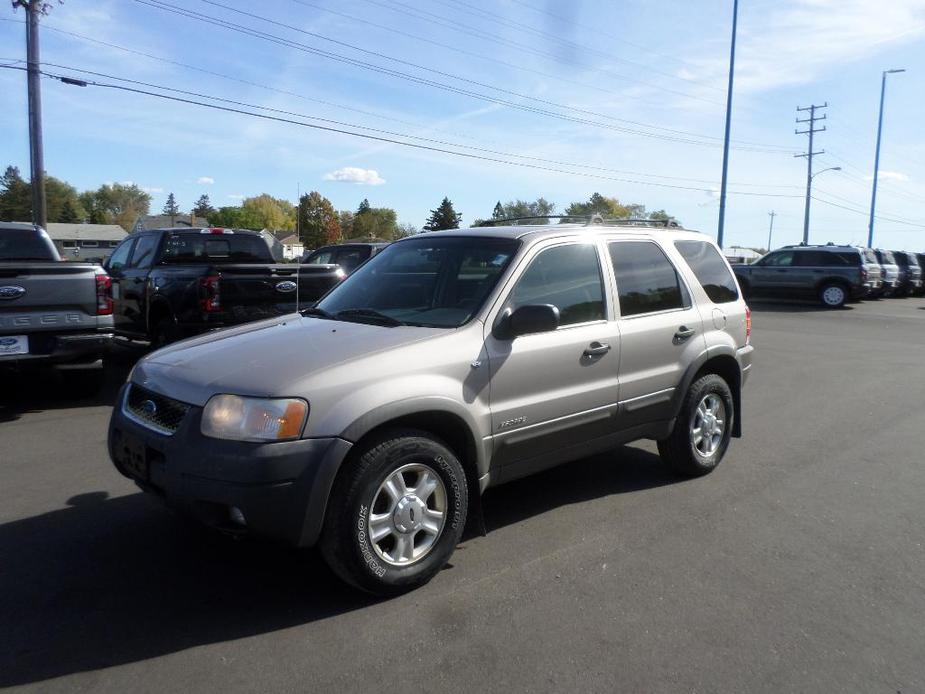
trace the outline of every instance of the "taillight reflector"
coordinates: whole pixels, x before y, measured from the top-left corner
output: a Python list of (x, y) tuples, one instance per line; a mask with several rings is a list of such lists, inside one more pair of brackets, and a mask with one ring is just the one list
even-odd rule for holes
[(751, 312), (750, 308), (746, 304), (745, 308), (746, 328), (746, 345), (750, 343), (750, 339), (752, 327), (752, 323)]
[(202, 311), (208, 313), (217, 312), (221, 310), (220, 295), (220, 276), (214, 275), (200, 278), (200, 306)]
[(103, 274), (98, 274), (95, 276), (96, 286), (97, 309), (96, 311), (97, 315), (113, 315), (112, 282), (110, 276)]

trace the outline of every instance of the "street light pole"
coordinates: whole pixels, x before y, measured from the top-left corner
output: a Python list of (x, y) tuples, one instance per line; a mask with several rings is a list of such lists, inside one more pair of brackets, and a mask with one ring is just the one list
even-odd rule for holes
[(771, 250), (771, 243), (773, 228), (774, 218), (778, 214), (773, 210), (768, 213), (770, 218), (769, 235), (768, 237), (767, 250), (769, 253)]
[(723, 248), (726, 197), (730, 136), (734, 70), (736, 35), (738, 0), (734, 0), (733, 7), (732, 35), (731, 42), (727, 98), (723, 155), (719, 212), (717, 243), (719, 247)]
[(44, 166), (42, 128), (42, 117), (39, 52), (39, 27), (40, 3), (33, 0), (23, 4), (27, 18), (27, 32), (26, 36), (27, 52), (27, 78), (30, 154), (30, 170), (32, 194), (32, 223), (45, 229), (47, 216), (44, 176)]
[(874, 172), (872, 186), (872, 193), (869, 226), (869, 230), (867, 246), (873, 248), (873, 235), (875, 216), (875, 209), (878, 180), (879, 161), (883, 118), (886, 76), (890, 74), (905, 72), (905, 69), (892, 69), (882, 72), (882, 79), (879, 112), (876, 146)]
[[(835, 167), (829, 167), (808, 175), (807, 182), (806, 202), (804, 220), (804, 231), (802, 245), (808, 245), (809, 239), (809, 223), (810, 219), (809, 212), (809, 206), (811, 198), (812, 182), (817, 176), (828, 171), (842, 171), (840, 166)], [(810, 141), (812, 138), (810, 135)]]

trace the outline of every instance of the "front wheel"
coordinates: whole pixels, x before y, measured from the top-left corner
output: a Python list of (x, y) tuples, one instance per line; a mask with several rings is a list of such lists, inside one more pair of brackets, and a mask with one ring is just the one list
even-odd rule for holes
[(384, 596), (400, 594), (424, 584), (443, 568), (459, 541), (465, 524), (468, 496), (465, 474), (456, 456), (441, 442), (427, 433), (413, 430), (388, 432), (357, 451), (340, 474), (330, 498), (320, 545), (322, 553), (332, 570), (347, 582), (365, 591)]
[(690, 386), (680, 413), (669, 437), (658, 442), (658, 450), (663, 461), (677, 474), (688, 477), (702, 476), (712, 471), (722, 459), (729, 445), (734, 421), (734, 404), (730, 388), (723, 378), (715, 374), (707, 374), (696, 381)]

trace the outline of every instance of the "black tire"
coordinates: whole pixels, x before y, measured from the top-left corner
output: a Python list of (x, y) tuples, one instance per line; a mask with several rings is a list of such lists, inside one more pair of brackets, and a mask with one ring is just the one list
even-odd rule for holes
[(850, 296), (848, 288), (843, 284), (836, 282), (823, 284), (819, 291), (819, 298), (822, 304), (827, 308), (838, 309), (844, 307)]
[[(661, 458), (676, 474), (686, 477), (695, 477), (707, 474), (713, 470), (722, 459), (728, 447), (734, 425), (735, 410), (731, 390), (723, 378), (715, 374), (706, 374), (693, 383), (686, 394), (682, 407), (670, 436), (658, 442), (658, 448)], [(710, 394), (719, 399), (723, 405), (724, 425), (721, 437), (711, 454), (705, 455), (695, 446), (692, 435), (698, 415), (698, 408)]]
[(170, 316), (164, 316), (157, 320), (150, 334), (150, 342), (152, 351), (166, 346), (180, 339), (179, 330), (175, 319)]
[[(464, 470), (452, 451), (429, 433), (415, 430), (391, 430), (371, 441), (353, 454), (339, 474), (329, 500), (320, 545), (321, 552), (331, 569), (346, 582), (362, 590), (381, 596), (398, 595), (425, 584), (445, 566), (461, 537), (465, 525), (468, 502), (468, 492)], [(380, 485), (396, 471), (407, 464), (428, 467), (442, 482), (445, 495), (445, 515), (441, 531), (424, 556), (404, 565), (393, 564), (383, 556), (381, 545), (375, 546), (370, 536), (369, 521)], [(417, 533), (411, 533), (412, 545), (416, 542)]]

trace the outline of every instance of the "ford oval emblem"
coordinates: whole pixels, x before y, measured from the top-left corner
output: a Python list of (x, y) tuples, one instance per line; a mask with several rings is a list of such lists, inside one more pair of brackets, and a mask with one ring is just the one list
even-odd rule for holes
[(15, 338), (0, 338), (0, 347), (8, 347), (17, 344), (18, 340)]
[(151, 400), (145, 400), (140, 404), (139, 409), (145, 414), (152, 417), (156, 414), (157, 410), (157, 406), (155, 402)]
[(288, 293), (292, 292), (296, 290), (298, 285), (293, 281), (282, 281), (276, 284), (276, 290), (282, 293)]
[(2, 286), (0, 289), (0, 300), (10, 300), (19, 298), (26, 293), (26, 288), (19, 286)]

